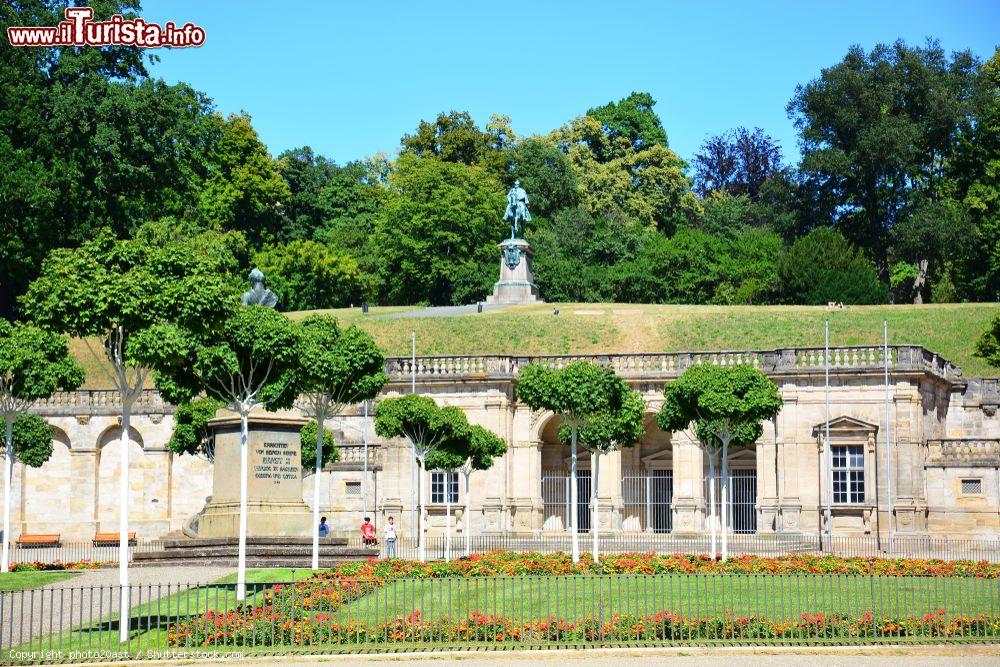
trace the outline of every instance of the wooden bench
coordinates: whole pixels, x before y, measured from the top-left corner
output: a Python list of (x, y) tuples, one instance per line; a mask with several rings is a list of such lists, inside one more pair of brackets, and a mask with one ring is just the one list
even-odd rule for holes
[(51, 547), (61, 547), (60, 534), (36, 534), (22, 533), (15, 542), (18, 547), (34, 548)]
[[(93, 546), (115, 546), (119, 545), (120, 533), (107, 533), (97, 532), (93, 540)], [(136, 545), (136, 532), (128, 532), (128, 544), (132, 546)]]

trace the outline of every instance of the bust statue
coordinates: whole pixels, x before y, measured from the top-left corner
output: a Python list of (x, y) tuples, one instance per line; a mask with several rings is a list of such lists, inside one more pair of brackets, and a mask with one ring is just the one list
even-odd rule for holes
[(526, 192), (521, 186), (519, 180), (516, 180), (513, 187), (508, 191), (507, 198), (507, 207), (503, 219), (511, 224), (511, 239), (517, 238), (518, 224), (520, 221), (523, 232), (523, 223), (531, 221), (531, 217), (527, 207), (528, 201), (528, 197)]
[(276, 294), (272, 291), (264, 286), (264, 275), (259, 269), (255, 268), (249, 274), (251, 289), (243, 293), (242, 298), (243, 305), (259, 305), (264, 307), (273, 308), (276, 306), (278, 299)]

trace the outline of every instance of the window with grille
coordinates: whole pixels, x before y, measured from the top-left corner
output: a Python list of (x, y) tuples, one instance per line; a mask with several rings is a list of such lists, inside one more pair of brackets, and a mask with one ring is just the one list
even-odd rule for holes
[(362, 486), (360, 481), (347, 481), (345, 484), (345, 489), (346, 495), (351, 496), (361, 496), (361, 486)]
[(832, 467), (833, 503), (838, 504), (861, 504), (865, 502), (864, 445), (840, 445), (831, 447), (832, 461)]
[(963, 495), (977, 495), (982, 494), (982, 480), (979, 478), (961, 479), (961, 489)]
[[(450, 472), (436, 471), (431, 473), (431, 503), (436, 504), (457, 503), (459, 483), (457, 472)], [(447, 491), (448, 497), (446, 498), (446, 493)]]

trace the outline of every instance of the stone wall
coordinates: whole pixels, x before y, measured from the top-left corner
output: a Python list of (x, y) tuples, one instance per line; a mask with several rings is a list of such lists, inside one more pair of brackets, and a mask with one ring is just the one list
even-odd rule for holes
[[(997, 380), (967, 379), (946, 361), (921, 347), (891, 347), (888, 427), (893, 445), (887, 462), (885, 396), (881, 348), (847, 348), (832, 350), (829, 405), (831, 447), (862, 448), (866, 489), (856, 502), (834, 504), (831, 517), (834, 532), (846, 536), (887, 532), (890, 523), (898, 533), (1000, 535), (1000, 422)], [(647, 431), (639, 447), (602, 457), (599, 490), (602, 530), (651, 530), (641, 512), (625, 507), (636, 500), (623, 494), (622, 475), (671, 475), (672, 484), (671, 520), (674, 533), (705, 530), (707, 457), (687, 433), (660, 433), (653, 418), (662, 401), (662, 386), (693, 363), (753, 363), (778, 384), (785, 406), (752, 452), (736, 453), (737, 466), (756, 471), (756, 532), (814, 532), (826, 528), (826, 399), (822, 350), (808, 348), (756, 352), (594, 356), (589, 359), (610, 365), (642, 394), (648, 404)], [(543, 475), (565, 471), (568, 449), (556, 443), (557, 419), (546, 412), (533, 412), (513, 398), (517, 369), (534, 361), (559, 366), (578, 358), (485, 356), (408, 359), (387, 360), (391, 381), (384, 396), (406, 393), (415, 373), (418, 391), (445, 405), (460, 406), (471, 420), (506, 439), (509, 453), (491, 469), (471, 476), (471, 512), (466, 516), (464, 480), (451, 518), (454, 533), (506, 532), (529, 535), (563, 527), (542, 493)], [(113, 391), (63, 393), (35, 407), (54, 428), (55, 452), (40, 470), (14, 466), (12, 532), (60, 532), (67, 541), (89, 541), (96, 531), (117, 531), (120, 429)], [(157, 538), (181, 529), (202, 508), (212, 490), (213, 465), (205, 459), (171, 453), (166, 446), (171, 432), (173, 408), (149, 390), (136, 406), (130, 437), (129, 523), (141, 538)], [(342, 457), (321, 473), (321, 510), (337, 533), (356, 534), (364, 511), (381, 526), (386, 516), (393, 515), (403, 534), (412, 534), (414, 478), (407, 442), (379, 440), (368, 425), (369, 465), (364, 473), (363, 418), (358, 410), (327, 423), (335, 433)], [(428, 528), (433, 534), (444, 531), (444, 506), (428, 506)], [(302, 499), (311, 506), (316, 475), (306, 471)], [(589, 471), (594, 463), (581, 451), (580, 468)], [(429, 495), (430, 472), (424, 474), (424, 493)], [(299, 409), (285, 415), (301, 418)]]

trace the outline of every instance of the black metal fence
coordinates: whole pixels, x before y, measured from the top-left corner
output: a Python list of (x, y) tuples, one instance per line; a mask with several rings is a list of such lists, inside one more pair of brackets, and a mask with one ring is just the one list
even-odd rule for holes
[[(60, 542), (59, 546), (37, 545), (18, 545), (13, 541), (10, 545), (10, 562), (15, 563), (40, 563), (44, 564), (86, 562), (98, 563), (105, 562), (118, 562), (118, 543), (103, 543), (96, 545), (92, 542)], [(142, 540), (130, 545), (129, 550), (130, 555), (140, 551), (160, 551), (163, 547), (163, 542), (159, 540)]]
[(380, 580), (308, 579), (293, 583), (250, 583), (244, 607), (238, 607), (233, 584), (178, 585), (162, 584), (131, 586), (130, 640), (119, 644), (118, 587), (65, 587), (11, 592), (0, 595), (0, 654), (5, 663), (52, 662), (243, 655), (257, 653), (376, 651), (440, 648), (705, 644), (833, 644), (976, 641), (995, 642), (1000, 634), (1000, 590), (996, 579), (851, 575), (699, 575), (695, 574), (641, 575), (516, 576)]

